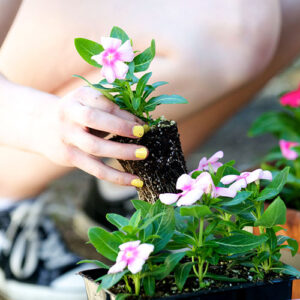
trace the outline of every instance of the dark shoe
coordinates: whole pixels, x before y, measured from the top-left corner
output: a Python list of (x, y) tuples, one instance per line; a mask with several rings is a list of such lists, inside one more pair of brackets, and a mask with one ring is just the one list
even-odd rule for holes
[[(130, 217), (135, 210), (130, 200), (138, 198), (137, 193), (135, 189), (129, 189), (123, 194), (118, 193), (118, 194), (114, 200), (109, 199), (105, 196), (97, 179), (92, 177), (89, 192), (83, 206), (83, 209), (87, 216), (97, 223), (106, 228), (112, 230), (117, 230), (112, 224), (107, 221), (106, 216), (107, 213), (113, 213), (120, 214), (126, 217)], [(117, 186), (114, 188), (118, 188)]]
[(54, 224), (49, 217), (45, 216), (45, 211), (47, 206), (42, 197), (33, 201), (25, 201), (21, 203), (9, 210), (0, 212), (0, 292), (10, 300), (86, 300), (86, 295), (84, 285), (82, 279), (76, 274), (80, 271), (92, 267), (85, 265), (77, 266), (76, 264), (81, 258), (68, 251), (64, 243), (56, 229)]

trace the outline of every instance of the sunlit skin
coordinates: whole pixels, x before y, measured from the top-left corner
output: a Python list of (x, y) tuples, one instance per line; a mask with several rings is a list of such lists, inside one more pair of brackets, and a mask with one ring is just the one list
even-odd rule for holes
[[(159, 107), (156, 113), (178, 121), (185, 153), (189, 153), (206, 137), (244, 104), (273, 75), (295, 58), (300, 49), (300, 42), (297, 34), (300, 23), (300, 9), (297, 1), (275, 0), (237, 0), (226, 2), (221, 0), (205, 1), (193, 1), (187, 6), (185, 2), (167, 0), (163, 2), (156, 0), (150, 2), (113, 0), (108, 3), (94, 0), (81, 1), (77, 0), (53, 1), (24, 0), (15, 20), (13, 20), (21, 1), (14, 0), (8, 1), (0, 0), (0, 41), (4, 41), (0, 53), (0, 71), (4, 76), (0, 78), (0, 179), (0, 196), (18, 200), (38, 194), (53, 180), (77, 167), (99, 178), (125, 185), (130, 185), (135, 176), (123, 173), (101, 164), (97, 158), (114, 154), (129, 159), (135, 159), (136, 145), (111, 145), (95, 139), (82, 130), (75, 107), (82, 105), (90, 107), (85, 116), (102, 113), (95, 127), (102, 128), (104, 124), (116, 124), (115, 119), (121, 118), (119, 125), (107, 130), (122, 130), (124, 135), (132, 135), (132, 127), (140, 123), (134, 117), (119, 111), (108, 103), (102, 96), (83, 89), (75, 90), (82, 85), (81, 80), (70, 77), (74, 74), (81, 74), (91, 81), (96, 83), (101, 78), (99, 70), (86, 64), (75, 51), (73, 40), (79, 36), (95, 40), (106, 35), (115, 24), (123, 28), (133, 37), (135, 50), (148, 48), (151, 38), (155, 38), (157, 45), (157, 56), (152, 65), (153, 81), (167, 80), (170, 84), (160, 89), (161, 93), (180, 94), (189, 100), (189, 105), (176, 105), (172, 107)], [(86, 150), (79, 150), (73, 145), (80, 145)], [(96, 159), (91, 159), (91, 152), (96, 153)]]

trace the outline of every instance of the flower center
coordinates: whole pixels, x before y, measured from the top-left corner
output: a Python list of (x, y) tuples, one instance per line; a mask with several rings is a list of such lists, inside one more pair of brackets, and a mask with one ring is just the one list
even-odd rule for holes
[(110, 63), (113, 59), (114, 61), (114, 55), (115, 54), (111, 53), (107, 55), (107, 59)]
[(128, 259), (132, 258), (134, 254), (133, 255), (133, 251), (127, 251), (126, 254), (126, 258)]

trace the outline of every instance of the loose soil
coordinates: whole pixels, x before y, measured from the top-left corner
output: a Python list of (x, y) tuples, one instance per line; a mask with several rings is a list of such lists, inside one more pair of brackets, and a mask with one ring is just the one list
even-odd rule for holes
[[(160, 281), (156, 282), (156, 292), (155, 297), (165, 297), (179, 294), (199, 292), (204, 290), (208, 292), (214, 290), (218, 290), (228, 288), (235, 286), (242, 285), (246, 283), (270, 282), (274, 280), (290, 278), (286, 275), (281, 275), (277, 273), (271, 272), (265, 275), (264, 281), (258, 279), (254, 279), (253, 273), (249, 271), (249, 268), (239, 265), (229, 268), (226, 262), (222, 262), (216, 266), (209, 266), (208, 273), (225, 276), (234, 279), (244, 279), (248, 282), (228, 282), (205, 278), (206, 288), (200, 288), (198, 278), (194, 277), (190, 277), (186, 282), (182, 291), (179, 291), (175, 283), (174, 277), (168, 277)], [(125, 284), (124, 282), (120, 282), (117, 286), (110, 289), (111, 292), (115, 294), (126, 293)], [(139, 298), (135, 297), (129, 297), (125, 299), (151, 299), (151, 297), (145, 295), (142, 287), (141, 291), (141, 295)]]
[(173, 193), (177, 192), (176, 187), (176, 181), (179, 176), (187, 172), (186, 165), (182, 150), (177, 127), (176, 122), (164, 120), (159, 122), (156, 126), (151, 127), (150, 131), (144, 134), (143, 138), (137, 139), (133, 139), (117, 136), (111, 139), (116, 142), (142, 145), (148, 148), (149, 152), (149, 156), (145, 160), (137, 161), (130, 161), (118, 160), (126, 172), (137, 175), (144, 182), (144, 186), (142, 188), (138, 189), (139, 199), (152, 203), (156, 201), (161, 193)]

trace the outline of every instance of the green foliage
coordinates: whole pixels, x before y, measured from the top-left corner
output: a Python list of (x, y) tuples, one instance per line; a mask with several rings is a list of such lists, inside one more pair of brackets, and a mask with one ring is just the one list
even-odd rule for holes
[(101, 68), (102, 66), (98, 64), (95, 60), (91, 59), (91, 57), (100, 53), (105, 49), (99, 44), (93, 41), (83, 38), (76, 38), (74, 41), (75, 47), (79, 54), (86, 62), (95, 67)]
[[(87, 83), (89, 87), (96, 89), (109, 99), (118, 105), (122, 109), (126, 110), (152, 125), (157, 123), (159, 119), (153, 120), (149, 113), (155, 110), (158, 105), (165, 104), (182, 104), (187, 103), (186, 99), (177, 95), (163, 95), (152, 97), (149, 101), (148, 97), (160, 86), (167, 84), (165, 81), (159, 81), (152, 84), (148, 84), (152, 74), (152, 72), (148, 72), (138, 79), (134, 74), (137, 73), (147, 71), (151, 63), (155, 56), (156, 48), (154, 39), (153, 41), (152, 39), (150, 47), (145, 50), (134, 57), (133, 61), (126, 63), (128, 66), (128, 71), (125, 79), (117, 79), (110, 85), (105, 78), (96, 84), (91, 83), (82, 76), (76, 75), (74, 76), (82, 79)], [(96, 67), (100, 68), (103, 67), (95, 61), (91, 57), (104, 51), (104, 48), (98, 43), (82, 38), (77, 38), (75, 41), (75, 47), (81, 57), (88, 63)], [(110, 37), (120, 39), (123, 43), (130, 40), (126, 32), (116, 26), (111, 29)], [(134, 90), (134, 85), (136, 86)]]

